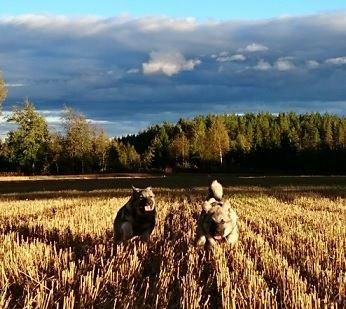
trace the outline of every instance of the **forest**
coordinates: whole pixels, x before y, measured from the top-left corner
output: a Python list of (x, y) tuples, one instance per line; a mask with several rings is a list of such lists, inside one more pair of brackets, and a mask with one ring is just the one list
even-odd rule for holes
[[(105, 173), (123, 171), (161, 171), (212, 172), (300, 174), (346, 174), (346, 116), (315, 113), (298, 114), (293, 112), (275, 114), (267, 112), (242, 114), (202, 115), (189, 119), (180, 118), (175, 124), (166, 122), (150, 126), (137, 134), (119, 137), (109, 137), (104, 129), (93, 124), (82, 114), (69, 107), (65, 107), (61, 120), (61, 128), (57, 130), (50, 128), (45, 118), (37, 111), (33, 102), (27, 99), (21, 105), (14, 107), (7, 121), (16, 125), (0, 142), (0, 173), (5, 174), (63, 174), (86, 173)], [(0, 75), (0, 103), (4, 101), (7, 91), (3, 80)]]
[(16, 107), (6, 121), (17, 124), (0, 143), (0, 169), (1, 173), (44, 174), (98, 173), (125, 171), (188, 171), (250, 173), (272, 173), (295, 174), (303, 173), (320, 174), (342, 174), (346, 172), (346, 118), (336, 115), (313, 113), (306, 114), (286, 113), (275, 114), (265, 113), (237, 115), (233, 114), (198, 116), (192, 119), (181, 119), (175, 123), (165, 123), (153, 125), (137, 134), (120, 137), (109, 137), (105, 130), (89, 122), (85, 116), (66, 106), (62, 118), (62, 129), (58, 131), (50, 129), (45, 119), (35, 108), (33, 103), (26, 100), (22, 106)]

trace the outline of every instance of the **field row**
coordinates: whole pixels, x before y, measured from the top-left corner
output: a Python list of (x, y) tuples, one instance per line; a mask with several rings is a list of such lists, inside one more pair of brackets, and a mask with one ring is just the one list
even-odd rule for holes
[(135, 240), (127, 244), (114, 246), (112, 242), (112, 222), (115, 211), (127, 201), (127, 197), (73, 198), (33, 201), (0, 201), (0, 286), (1, 292), (0, 307), (49, 308), (74, 308), (78, 307), (117, 308), (245, 308), (318, 308), (323, 306), (341, 308), (346, 305), (346, 200), (341, 198), (333, 200), (317, 196), (295, 196), (289, 201), (262, 194), (250, 197), (244, 194), (228, 195), (239, 216), (240, 240), (236, 248), (229, 248), (224, 244), (214, 250), (204, 250), (195, 247), (195, 229), (202, 197), (201, 193), (185, 198), (177, 190), (157, 194), (158, 206), (158, 222), (148, 244)]

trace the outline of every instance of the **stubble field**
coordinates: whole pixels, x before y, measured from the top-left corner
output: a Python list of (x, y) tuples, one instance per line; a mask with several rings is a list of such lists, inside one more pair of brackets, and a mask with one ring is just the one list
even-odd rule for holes
[(129, 190), (116, 190), (88, 196), (65, 195), (35, 199), (19, 199), (4, 196), (0, 201), (0, 308), (192, 308), (345, 308), (346, 301), (346, 198), (334, 193), (330, 196), (309, 190), (264, 190), (253, 187), (230, 187), (224, 191), (239, 215), (240, 240), (236, 248), (229, 248), (223, 244), (214, 250), (205, 250), (195, 247), (195, 229), (201, 202), (205, 196), (205, 188), (189, 190), (156, 188), (158, 220), (149, 244), (135, 239), (125, 245), (112, 246), (112, 223), (115, 212), (128, 200)]

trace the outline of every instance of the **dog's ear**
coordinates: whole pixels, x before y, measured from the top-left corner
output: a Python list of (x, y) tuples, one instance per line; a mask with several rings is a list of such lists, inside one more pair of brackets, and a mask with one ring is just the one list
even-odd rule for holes
[(223, 205), (222, 206), (227, 212), (230, 217), (232, 216), (234, 211), (229, 201), (224, 201)]
[(229, 219), (235, 218), (236, 221), (237, 217), (235, 210), (231, 207), (231, 205), (229, 201), (226, 201), (224, 202), (222, 207), (226, 210), (227, 210), (228, 216), (231, 218)]
[(140, 192), (140, 189), (135, 187), (136, 186), (132, 186), (133, 193), (137, 193)]

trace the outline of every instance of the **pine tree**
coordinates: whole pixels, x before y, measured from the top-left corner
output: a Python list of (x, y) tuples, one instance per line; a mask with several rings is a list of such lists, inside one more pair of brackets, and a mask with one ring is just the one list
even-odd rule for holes
[(150, 168), (154, 159), (155, 155), (155, 151), (153, 145), (149, 145), (147, 149), (143, 154), (141, 164), (142, 162), (142, 167), (146, 168)]
[(170, 145), (170, 141), (169, 137), (167, 133), (167, 130), (171, 130), (173, 128), (166, 124), (161, 127), (159, 127), (157, 132), (155, 136), (150, 145), (152, 149), (152, 151), (154, 155), (152, 161), (152, 165), (156, 167), (166, 167), (170, 162), (169, 149)]
[(247, 139), (243, 134), (239, 133), (237, 136), (235, 143), (235, 147), (239, 150), (245, 153), (249, 152), (251, 148), (251, 145)]
[(324, 145), (328, 148), (333, 148), (333, 140), (332, 125), (330, 119), (331, 118), (327, 115), (324, 120), (323, 123), (323, 129), (322, 127), (323, 133), (323, 137), (322, 137)]

